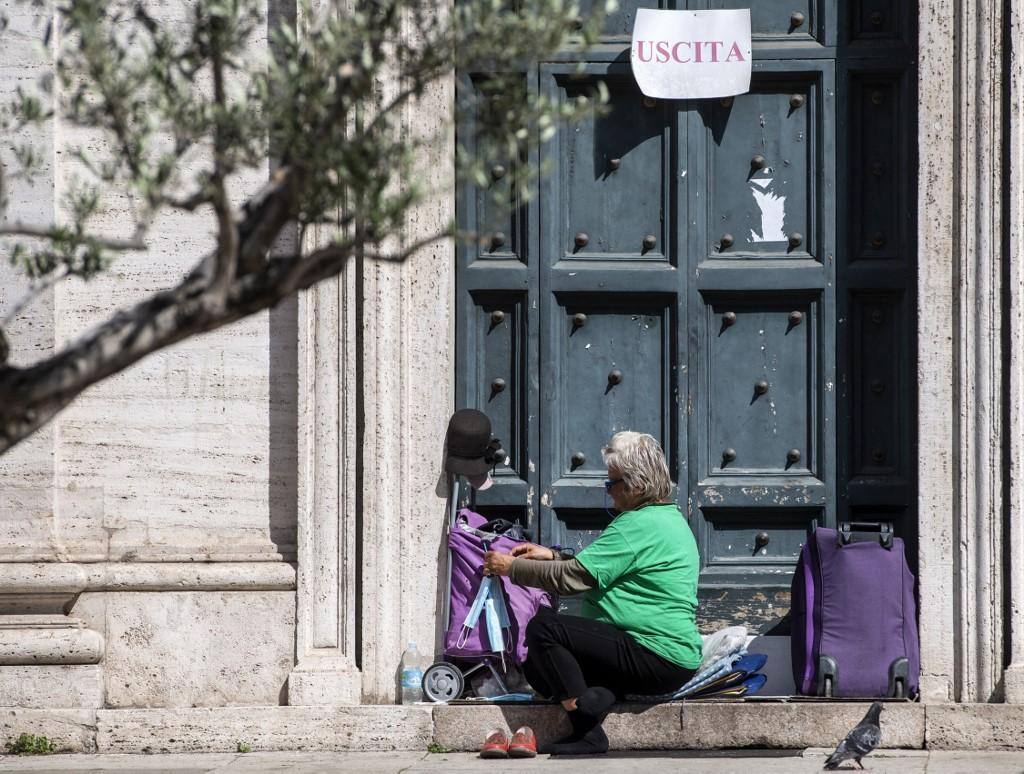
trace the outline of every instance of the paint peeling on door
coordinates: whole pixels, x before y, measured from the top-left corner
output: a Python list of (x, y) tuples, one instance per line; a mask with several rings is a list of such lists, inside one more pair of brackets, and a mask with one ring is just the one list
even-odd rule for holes
[(774, 178), (754, 178), (749, 181), (751, 188), (751, 192), (760, 212), (760, 231), (751, 228), (748, 241), (754, 243), (787, 241), (787, 236), (784, 231), (785, 211), (786, 196), (777, 193), (771, 187)]
[(708, 504), (717, 504), (724, 501), (724, 497), (715, 487), (708, 487), (703, 491), (704, 498)]

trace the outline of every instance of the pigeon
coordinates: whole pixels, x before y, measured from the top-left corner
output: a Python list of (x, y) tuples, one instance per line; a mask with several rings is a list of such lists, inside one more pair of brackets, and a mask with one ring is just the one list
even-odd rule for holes
[(879, 716), (883, 705), (877, 701), (872, 703), (864, 718), (856, 725), (838, 745), (836, 749), (825, 762), (824, 770), (836, 770), (842, 762), (852, 759), (862, 770), (861, 758), (869, 754), (881, 742), (881, 731), (879, 723)]

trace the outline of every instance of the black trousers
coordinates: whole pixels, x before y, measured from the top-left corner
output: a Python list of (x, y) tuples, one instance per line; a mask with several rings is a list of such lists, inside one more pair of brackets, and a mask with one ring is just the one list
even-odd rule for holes
[(578, 697), (587, 687), (600, 686), (613, 691), (620, 700), (626, 693), (646, 695), (665, 693), (679, 688), (691, 678), (695, 671), (677, 665), (643, 647), (629, 634), (611, 625), (585, 618), (554, 613), (543, 606), (526, 627), (527, 659), (523, 665), (525, 677), (539, 694), (558, 701)]

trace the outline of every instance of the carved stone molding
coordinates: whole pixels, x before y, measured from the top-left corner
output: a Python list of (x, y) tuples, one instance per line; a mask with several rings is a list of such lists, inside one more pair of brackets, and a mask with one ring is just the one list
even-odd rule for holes
[(0, 612), (7, 612), (7, 607), (34, 597), (52, 595), (67, 601), (83, 591), (265, 591), (294, 589), (296, 572), (293, 565), (280, 562), (146, 563), (99, 562), (95, 563), (42, 562), (38, 563), (0, 563)]
[(922, 694), (925, 701), (993, 701), (1002, 694), (1004, 624), (1004, 445), (1018, 442), (1005, 436), (1003, 408), (1014, 400), (1004, 392), (1004, 369), (1015, 365), (1004, 361), (1005, 239), (1020, 227), (1004, 220), (1005, 183), (1013, 178), (1003, 166), (1006, 131), (1003, 97), (1009, 52), (1004, 48), (1003, 14), (1013, 5), (996, 0), (920, 2), (918, 243), (919, 353), (920, 590), (921, 594)]
[(1009, 92), (1009, 124), (1006, 129), (1009, 165), (1006, 194), (1008, 198), (1007, 219), (1009, 321), (1006, 327), (1009, 337), (1008, 419), (1009, 503), (1009, 603), (1005, 609), (1010, 617), (1010, 663), (1004, 674), (1004, 695), (1007, 702), (1024, 703), (1024, 51), (1019, 43), (1024, 39), (1024, 2), (1018, 1), (1009, 4), (1009, 39), (1019, 42), (1008, 51), (1006, 76)]
[(305, 292), (300, 300), (299, 385), (300, 395), (299, 434), (297, 622), (296, 634), (298, 662), (288, 679), (289, 704), (329, 705), (359, 703), (361, 696), (361, 677), (356, 658), (356, 640), (355, 421), (355, 265), (350, 263), (340, 277), (328, 280)]
[(97, 664), (102, 660), (104, 651), (104, 640), (101, 634), (86, 627), (82, 621), (60, 615), (22, 615), (0, 617), (0, 665), (46, 665)]

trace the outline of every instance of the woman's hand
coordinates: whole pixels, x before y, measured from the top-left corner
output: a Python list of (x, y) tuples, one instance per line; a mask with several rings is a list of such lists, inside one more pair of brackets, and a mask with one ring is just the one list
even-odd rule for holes
[(530, 543), (525, 543), (515, 546), (510, 553), (512, 557), (538, 560), (553, 560), (557, 558), (554, 551), (549, 548)]
[(487, 551), (484, 556), (484, 563), (483, 567), (485, 575), (489, 575), (508, 576), (514, 557), (508, 554), (501, 553), (494, 551)]

